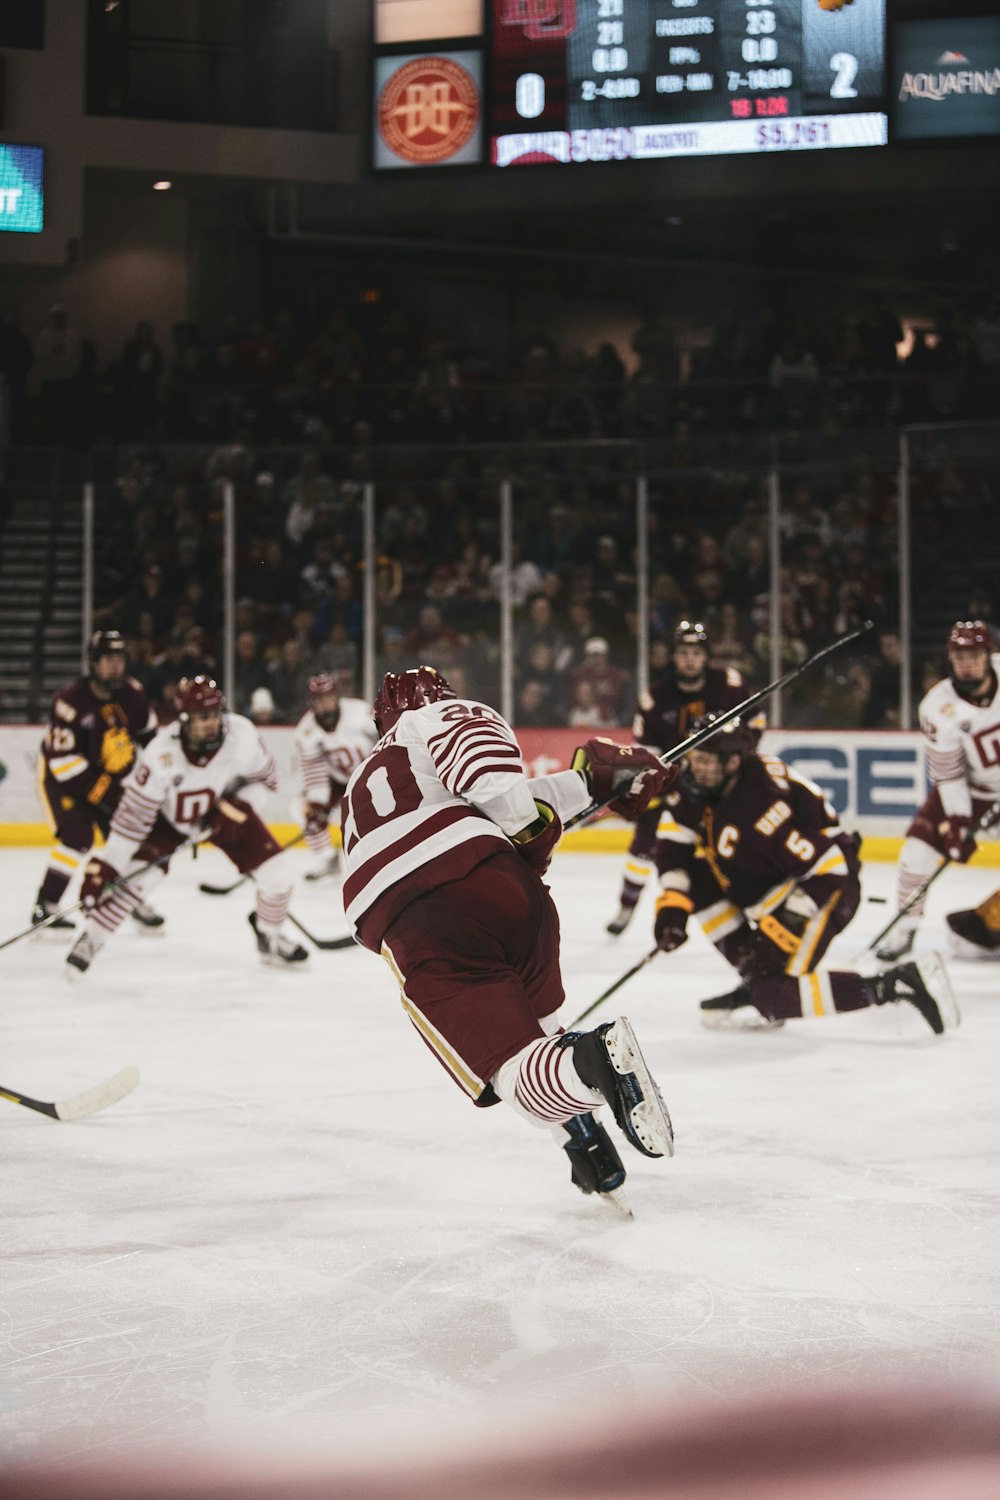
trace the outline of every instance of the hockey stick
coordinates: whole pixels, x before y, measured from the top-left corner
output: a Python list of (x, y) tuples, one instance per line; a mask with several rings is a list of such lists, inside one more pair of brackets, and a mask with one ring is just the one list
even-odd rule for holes
[(65, 1122), (84, 1119), (118, 1102), (134, 1089), (139, 1081), (139, 1073), (135, 1067), (128, 1066), (113, 1077), (77, 1095), (54, 1102), (37, 1100), (20, 1092), (0, 1087), (0, 1097), (14, 1103), (37, 1111), (57, 1120)]
[[(222, 886), (205, 882), (199, 883), (199, 892), (215, 896), (225, 896), (232, 893), (248, 881), (252, 880), (256, 871), (245, 874), (235, 881), (228, 885)], [(302, 830), (299, 834), (278, 850), (279, 854), (301, 843), (306, 837), (306, 831)]]
[(630, 979), (652, 961), (660, 951), (659, 947), (654, 947), (622, 975), (604, 992), (576, 1017), (567, 1029), (573, 1029), (608, 999)]
[[(957, 862), (946, 856), (937, 867), (884, 927), (856, 957), (856, 961), (877, 948), (905, 915), (922, 902), (931, 886), (946, 869)], [(981, 816), (970, 825), (966, 836), (974, 839), (977, 834), (990, 828), (1000, 815), (1000, 799), (997, 799)]]
[[(749, 712), (774, 693), (784, 688), (826, 657), (874, 629), (874, 621), (868, 620), (859, 628), (841, 637), (812, 655), (807, 660), (733, 707), (712, 716), (712, 722), (657, 757), (661, 765), (668, 766), (682, 759), (691, 751), (716, 734), (721, 727)], [(624, 794), (621, 788), (595, 803), (564, 822), (564, 832), (590, 819)]]
[(289, 912), (286, 919), (311, 943), (318, 949), (322, 951), (332, 951), (345, 949), (355, 946), (356, 939), (351, 935), (339, 938), (322, 939), (315, 936), (299, 921)]
[[(199, 834), (185, 840), (172, 849), (145, 864), (127, 876), (121, 876), (107, 885), (101, 893), (101, 903), (109, 896), (119, 889), (128, 888), (132, 882), (152, 869), (157, 868), (175, 855), (196, 844), (201, 835)], [(84, 908), (85, 902), (81, 900), (70, 906), (54, 911), (42, 920), (17, 933), (0, 943), (0, 951), (23, 939), (39, 932), (61, 918), (69, 916)]]

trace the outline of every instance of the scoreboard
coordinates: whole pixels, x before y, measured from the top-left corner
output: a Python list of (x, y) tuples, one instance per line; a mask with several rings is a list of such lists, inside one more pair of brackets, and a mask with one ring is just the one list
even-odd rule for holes
[(887, 144), (886, 0), (405, 0), (375, 0), (374, 166), (383, 167), (490, 165), (497, 167), (874, 146)]
[(564, 162), (881, 145), (887, 140), (884, 0), (612, 0), (492, 0), (491, 159), (498, 166), (551, 161)]

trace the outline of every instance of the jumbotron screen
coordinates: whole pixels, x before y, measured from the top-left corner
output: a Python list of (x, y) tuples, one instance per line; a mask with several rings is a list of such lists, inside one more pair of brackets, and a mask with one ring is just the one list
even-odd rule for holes
[(566, 163), (886, 145), (885, 0), (489, 0), (490, 47), (491, 159), (501, 167), (537, 163)]

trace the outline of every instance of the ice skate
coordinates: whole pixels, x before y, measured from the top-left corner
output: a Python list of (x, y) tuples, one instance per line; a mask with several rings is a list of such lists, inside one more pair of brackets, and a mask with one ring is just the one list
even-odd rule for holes
[(78, 937), (66, 959), (66, 977), (75, 981), (85, 975), (100, 950), (100, 945), (94, 939), (89, 931), (84, 930)]
[(627, 906), (622, 903), (616, 916), (606, 926), (606, 930), (610, 935), (619, 936), (624, 932), (630, 923), (636, 911), (636, 906)]
[[(61, 916), (42, 929), (32, 941), (53, 937), (62, 941), (75, 931), (74, 923), (66, 917)], [(44, 921), (57, 910), (56, 906), (39, 898), (33, 908), (31, 914), (31, 926), (37, 926)]]
[(307, 882), (315, 882), (330, 876), (334, 876), (340, 873), (340, 855), (338, 850), (332, 849), (328, 855), (319, 856), (312, 864), (304, 877)]
[(875, 957), (880, 963), (893, 964), (906, 957), (912, 952), (916, 931), (916, 925), (900, 922), (886, 936), (875, 951)]
[(919, 960), (903, 963), (875, 977), (875, 1004), (880, 1005), (891, 1002), (908, 1001), (917, 1009), (934, 1032), (940, 1035), (949, 1027), (957, 1027), (960, 1023), (960, 1015), (942, 957), (935, 952), (921, 956)]
[(778, 1029), (784, 1025), (784, 1020), (765, 1017), (751, 1002), (749, 984), (742, 984), (732, 991), (700, 1002), (700, 1016), (702, 1024), (708, 1029), (763, 1030)]
[(279, 967), (304, 963), (310, 958), (308, 952), (302, 945), (295, 942), (280, 932), (264, 932), (259, 930), (256, 913), (250, 913), (248, 920), (255, 933), (259, 956), (265, 964)]
[(672, 1124), (658, 1087), (643, 1058), (630, 1023), (624, 1016), (605, 1024), (591, 1032), (566, 1034), (562, 1042), (573, 1047), (574, 1061), (582, 1082), (602, 1094), (612, 1109), (618, 1124), (636, 1150), (649, 1157), (672, 1156), (674, 1151)]
[(956, 958), (978, 960), (988, 959), (1000, 960), (1000, 931), (991, 930), (977, 909), (970, 909), (947, 914), (945, 919), (949, 929), (949, 941), (952, 953)]
[(595, 1194), (612, 1209), (624, 1217), (632, 1218), (632, 1211), (623, 1190), (626, 1174), (624, 1166), (613, 1143), (602, 1125), (588, 1112), (564, 1122), (562, 1127), (570, 1137), (564, 1148), (570, 1161), (572, 1182), (585, 1194)]
[(165, 918), (146, 902), (140, 902), (131, 910), (131, 916), (138, 926), (147, 932), (161, 934), (165, 924)]

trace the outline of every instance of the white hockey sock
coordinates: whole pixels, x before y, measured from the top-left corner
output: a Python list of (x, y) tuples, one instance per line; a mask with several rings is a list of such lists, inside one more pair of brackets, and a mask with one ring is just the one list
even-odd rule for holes
[(255, 907), (257, 919), (258, 929), (275, 933), (280, 929), (286, 918), (290, 903), (291, 890), (285, 890), (277, 894), (258, 889), (256, 893)]
[[(941, 857), (931, 846), (922, 840), (910, 837), (905, 840), (901, 853), (897, 876), (897, 909), (901, 909), (941, 864)], [(908, 913), (908, 925), (915, 926), (923, 913), (925, 903), (922, 899), (914, 905)]]
[(502, 1065), (491, 1081), (496, 1093), (521, 1115), (537, 1125), (546, 1126), (564, 1121), (604, 1103), (603, 1095), (589, 1088), (581, 1079), (574, 1064), (572, 1046), (559, 1046), (559, 1038), (545, 1037), (530, 1043)]

